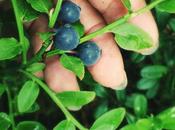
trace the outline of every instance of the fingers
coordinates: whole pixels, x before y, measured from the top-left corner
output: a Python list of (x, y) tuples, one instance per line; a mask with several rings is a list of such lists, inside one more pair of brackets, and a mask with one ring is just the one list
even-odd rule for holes
[[(126, 14), (126, 10), (124, 6), (122, 4), (121, 0), (97, 0), (88, 0), (103, 16), (106, 22), (109, 23)], [(129, 21), (130, 22), (138, 26), (148, 33), (149, 33), (153, 40), (153, 45), (151, 48), (143, 50), (143, 51), (139, 53), (141, 53), (146, 55), (151, 54), (158, 48), (158, 30), (154, 19), (150, 11), (147, 12), (134, 18)], [(145, 6), (145, 1), (143, 0), (131, 0), (131, 4), (134, 11), (135, 11)]]
[[(126, 74), (124, 70), (123, 62), (121, 54), (119, 50), (116, 45), (115, 40), (114, 42), (112, 34), (109, 33), (95, 38), (92, 40), (97, 43), (100, 47), (102, 50), (102, 54), (101, 58), (98, 63), (93, 66), (88, 68), (94, 79), (98, 82), (107, 87), (109, 87), (115, 89), (123, 89), (120, 87), (126, 87), (127, 81)], [(105, 24), (104, 20), (89, 3), (88, 1), (84, 0), (71, 0), (80, 6), (81, 8), (81, 19), (80, 17), (81, 22), (85, 27), (86, 32), (87, 34), (92, 32), (98, 29), (103, 27)]]
[[(61, 91), (72, 90), (79, 90), (78, 84), (76, 78), (76, 76), (71, 72), (63, 67), (59, 62), (59, 58), (56, 56), (54, 57), (48, 58), (46, 61), (46, 67), (44, 72), (44, 76), (45, 80), (51, 89), (57, 92)], [(48, 29), (48, 22), (46, 17), (42, 16), (34, 22), (31, 26), (30, 33), (31, 31), (32, 39), (32, 43), (33, 49), (35, 53), (40, 49), (42, 45), (42, 41), (37, 34), (37, 32), (46, 32)]]

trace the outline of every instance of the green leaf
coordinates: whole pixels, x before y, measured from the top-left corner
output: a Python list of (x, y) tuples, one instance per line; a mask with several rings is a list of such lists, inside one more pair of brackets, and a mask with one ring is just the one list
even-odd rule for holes
[(127, 50), (138, 52), (143, 51), (141, 50), (147, 49), (151, 47), (152, 47), (153, 43), (153, 41), (149, 34), (144, 31), (140, 28), (134, 25), (129, 23), (124, 23), (126, 24), (121, 24), (121, 25), (112, 30), (111, 30), (114, 34), (115, 32), (115, 39), (119, 46), (124, 49)]
[(61, 121), (56, 127), (55, 126), (53, 130), (76, 130), (75, 126), (74, 125), (71, 121), (65, 120), (63, 121)]
[(50, 32), (38, 32), (37, 34), (39, 35), (40, 39), (44, 42), (48, 40), (48, 39), (52, 39), (50, 38), (56, 33)]
[(23, 53), (25, 53), (27, 55), (28, 50), (30, 46), (29, 39), (28, 41), (27, 37), (24, 37), (24, 42), (23, 40), (24, 44), (23, 42), (24, 46)]
[(142, 117), (146, 115), (145, 114), (147, 113), (147, 107), (148, 105), (146, 97), (143, 95), (139, 94), (135, 97), (134, 104), (134, 109), (135, 113), (138, 117)]
[(11, 122), (10, 118), (6, 113), (0, 112), (0, 130), (9, 130), (7, 129), (11, 126)]
[(154, 125), (152, 121), (148, 119), (141, 119), (137, 121), (136, 125), (138, 130), (155, 130), (153, 129), (152, 128), (153, 124)]
[(159, 10), (170, 13), (175, 13), (175, 0), (165, 0), (164, 2), (160, 3), (157, 7)]
[(25, 113), (33, 113), (39, 110), (40, 108), (39, 104), (35, 102)]
[(131, 4), (130, 0), (121, 0), (125, 7), (130, 11), (131, 11)]
[(147, 90), (151, 88), (156, 87), (159, 82), (157, 79), (151, 79), (144, 78), (140, 79), (137, 83), (137, 88), (140, 90)]
[(85, 71), (84, 65), (82, 61), (78, 58), (77, 57), (69, 56), (65, 54), (63, 54), (60, 59), (60, 63), (67, 69), (71, 71), (77, 75), (80, 79), (83, 79)]
[(18, 104), (18, 108), (19, 112), (23, 113), (24, 112), (28, 111), (32, 105), (33, 105), (37, 98), (39, 94), (39, 88), (37, 84), (33, 81), (27, 81), (23, 86), (18, 95), (17, 100)]
[(157, 79), (162, 77), (168, 72), (168, 68), (166, 66), (160, 65), (150, 65), (152, 66), (147, 66), (142, 69), (141, 72), (141, 76), (145, 78), (152, 79)]
[(46, 129), (41, 123), (33, 121), (22, 121), (24, 122), (20, 122), (17, 126), (17, 130), (46, 130)]
[(4, 60), (13, 58), (19, 54), (21, 53), (21, 46), (16, 39), (12, 38), (1, 38), (0, 41), (0, 60)]
[(121, 130), (141, 130), (143, 129), (138, 129), (136, 125), (134, 124), (130, 124), (128, 125), (127, 125), (120, 129)]
[(64, 105), (66, 107), (70, 109), (71, 110), (75, 110), (79, 109), (83, 106), (89, 103), (94, 100), (95, 96), (95, 93), (94, 92), (84, 91), (65, 91), (67, 92), (62, 92), (57, 94), (57, 96), (61, 101)]
[(98, 118), (94, 123), (90, 129), (91, 130), (117, 130), (115, 129), (119, 126), (123, 119), (125, 115), (125, 109), (123, 108), (117, 108), (119, 109), (114, 109), (110, 111), (109, 111)]
[(175, 18), (171, 18), (173, 19), (170, 19), (169, 24), (172, 30), (175, 32)]
[(33, 73), (42, 71), (45, 67), (45, 64), (43, 63), (34, 63), (30, 65), (26, 70), (26, 71), (31, 72)]
[(117, 100), (120, 102), (125, 102), (126, 98), (126, 90), (117, 90), (116, 92)]
[(2, 96), (5, 91), (5, 88), (3, 84), (0, 84), (0, 98)]
[(135, 63), (139, 63), (144, 60), (146, 56), (144, 55), (142, 55), (138, 53), (132, 53), (131, 58), (131, 60)]
[(30, 22), (36, 19), (39, 15), (39, 13), (33, 9), (32, 9), (31, 5), (26, 2), (26, 0), (17, 0), (18, 8), (20, 15), (21, 19), (25, 22)]
[(44, 13), (48, 13), (49, 15), (49, 10), (51, 9), (52, 5), (52, 4), (51, 0), (27, 0), (28, 4), (29, 2), (33, 8), (37, 11)]
[(97, 119), (98, 118), (103, 114), (107, 112), (109, 108), (108, 107), (108, 102), (107, 101), (103, 101), (95, 110), (94, 114), (94, 118)]
[(173, 108), (170, 108), (164, 111), (157, 115), (157, 118), (161, 120), (163, 124), (163, 128), (165, 129), (174, 130), (175, 128), (175, 107), (171, 107)]
[(72, 26), (76, 31), (77, 33), (78, 31), (79, 37), (82, 37), (84, 35), (85, 31), (85, 29), (83, 25), (79, 22), (76, 22), (72, 24)]
[(150, 99), (154, 98), (157, 94), (158, 93), (159, 85), (158, 83), (157, 85), (152, 88), (149, 89), (146, 93), (147, 98)]

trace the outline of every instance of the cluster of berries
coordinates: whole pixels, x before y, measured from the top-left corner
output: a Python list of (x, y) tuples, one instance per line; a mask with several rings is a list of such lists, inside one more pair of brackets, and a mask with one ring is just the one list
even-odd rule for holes
[(73, 3), (73, 2), (65, 0), (62, 4), (61, 10), (59, 14), (58, 19), (63, 24), (56, 29), (56, 33), (54, 43), (55, 48), (58, 49), (66, 51), (72, 51), (72, 50), (76, 52), (76, 56), (80, 58), (86, 66), (90, 66), (94, 64), (99, 60), (101, 55), (101, 51), (97, 44), (91, 41), (86, 42), (81, 44), (79, 44), (80, 38), (79, 33), (73, 28), (72, 24), (80, 20), (80, 11), (81, 11), (80, 7)]

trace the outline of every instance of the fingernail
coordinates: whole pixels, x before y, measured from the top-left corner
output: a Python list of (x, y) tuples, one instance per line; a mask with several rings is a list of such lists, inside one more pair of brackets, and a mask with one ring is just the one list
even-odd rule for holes
[(127, 77), (125, 72), (124, 71), (125, 80), (118, 86), (114, 88), (117, 90), (122, 90), (126, 88), (128, 83)]

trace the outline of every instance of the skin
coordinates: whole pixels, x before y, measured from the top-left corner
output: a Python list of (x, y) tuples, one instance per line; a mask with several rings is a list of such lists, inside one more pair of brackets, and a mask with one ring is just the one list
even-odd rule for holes
[[(102, 56), (98, 63), (88, 68), (94, 79), (101, 84), (107, 87), (118, 90), (123, 89), (127, 86), (127, 78), (126, 73), (124, 67), (122, 56), (116, 43), (115, 43), (113, 35), (111, 33), (107, 33), (97, 37), (91, 40), (98, 44), (102, 50)], [(93, 32), (109, 23), (110, 23), (127, 13), (127, 11), (122, 4), (120, 0), (71, 0), (75, 3), (81, 7), (81, 16), (80, 21), (85, 27), (86, 34)], [(59, 56), (55, 56), (50, 58), (45, 61), (46, 65), (45, 71), (36, 75), (40, 76), (44, 76), (45, 80), (50, 87), (52, 89), (57, 92), (63, 91), (74, 90), (79, 90), (79, 88), (76, 77), (73, 73), (65, 69), (59, 62)], [(158, 30), (155, 22), (151, 12), (147, 12), (141, 15), (140, 15), (129, 21), (130, 22), (138, 26), (150, 34), (154, 42), (153, 47), (142, 51), (141, 53), (146, 55), (151, 54), (157, 49), (158, 45)], [(32, 43), (35, 54), (39, 50), (42, 42), (36, 33), (37, 32), (44, 32), (48, 30), (47, 27), (48, 23), (47, 19), (43, 16), (42, 16), (34, 22), (30, 27), (30, 32), (32, 36)], [(133, 10), (137, 10), (145, 6), (145, 0), (131, 0)]]

